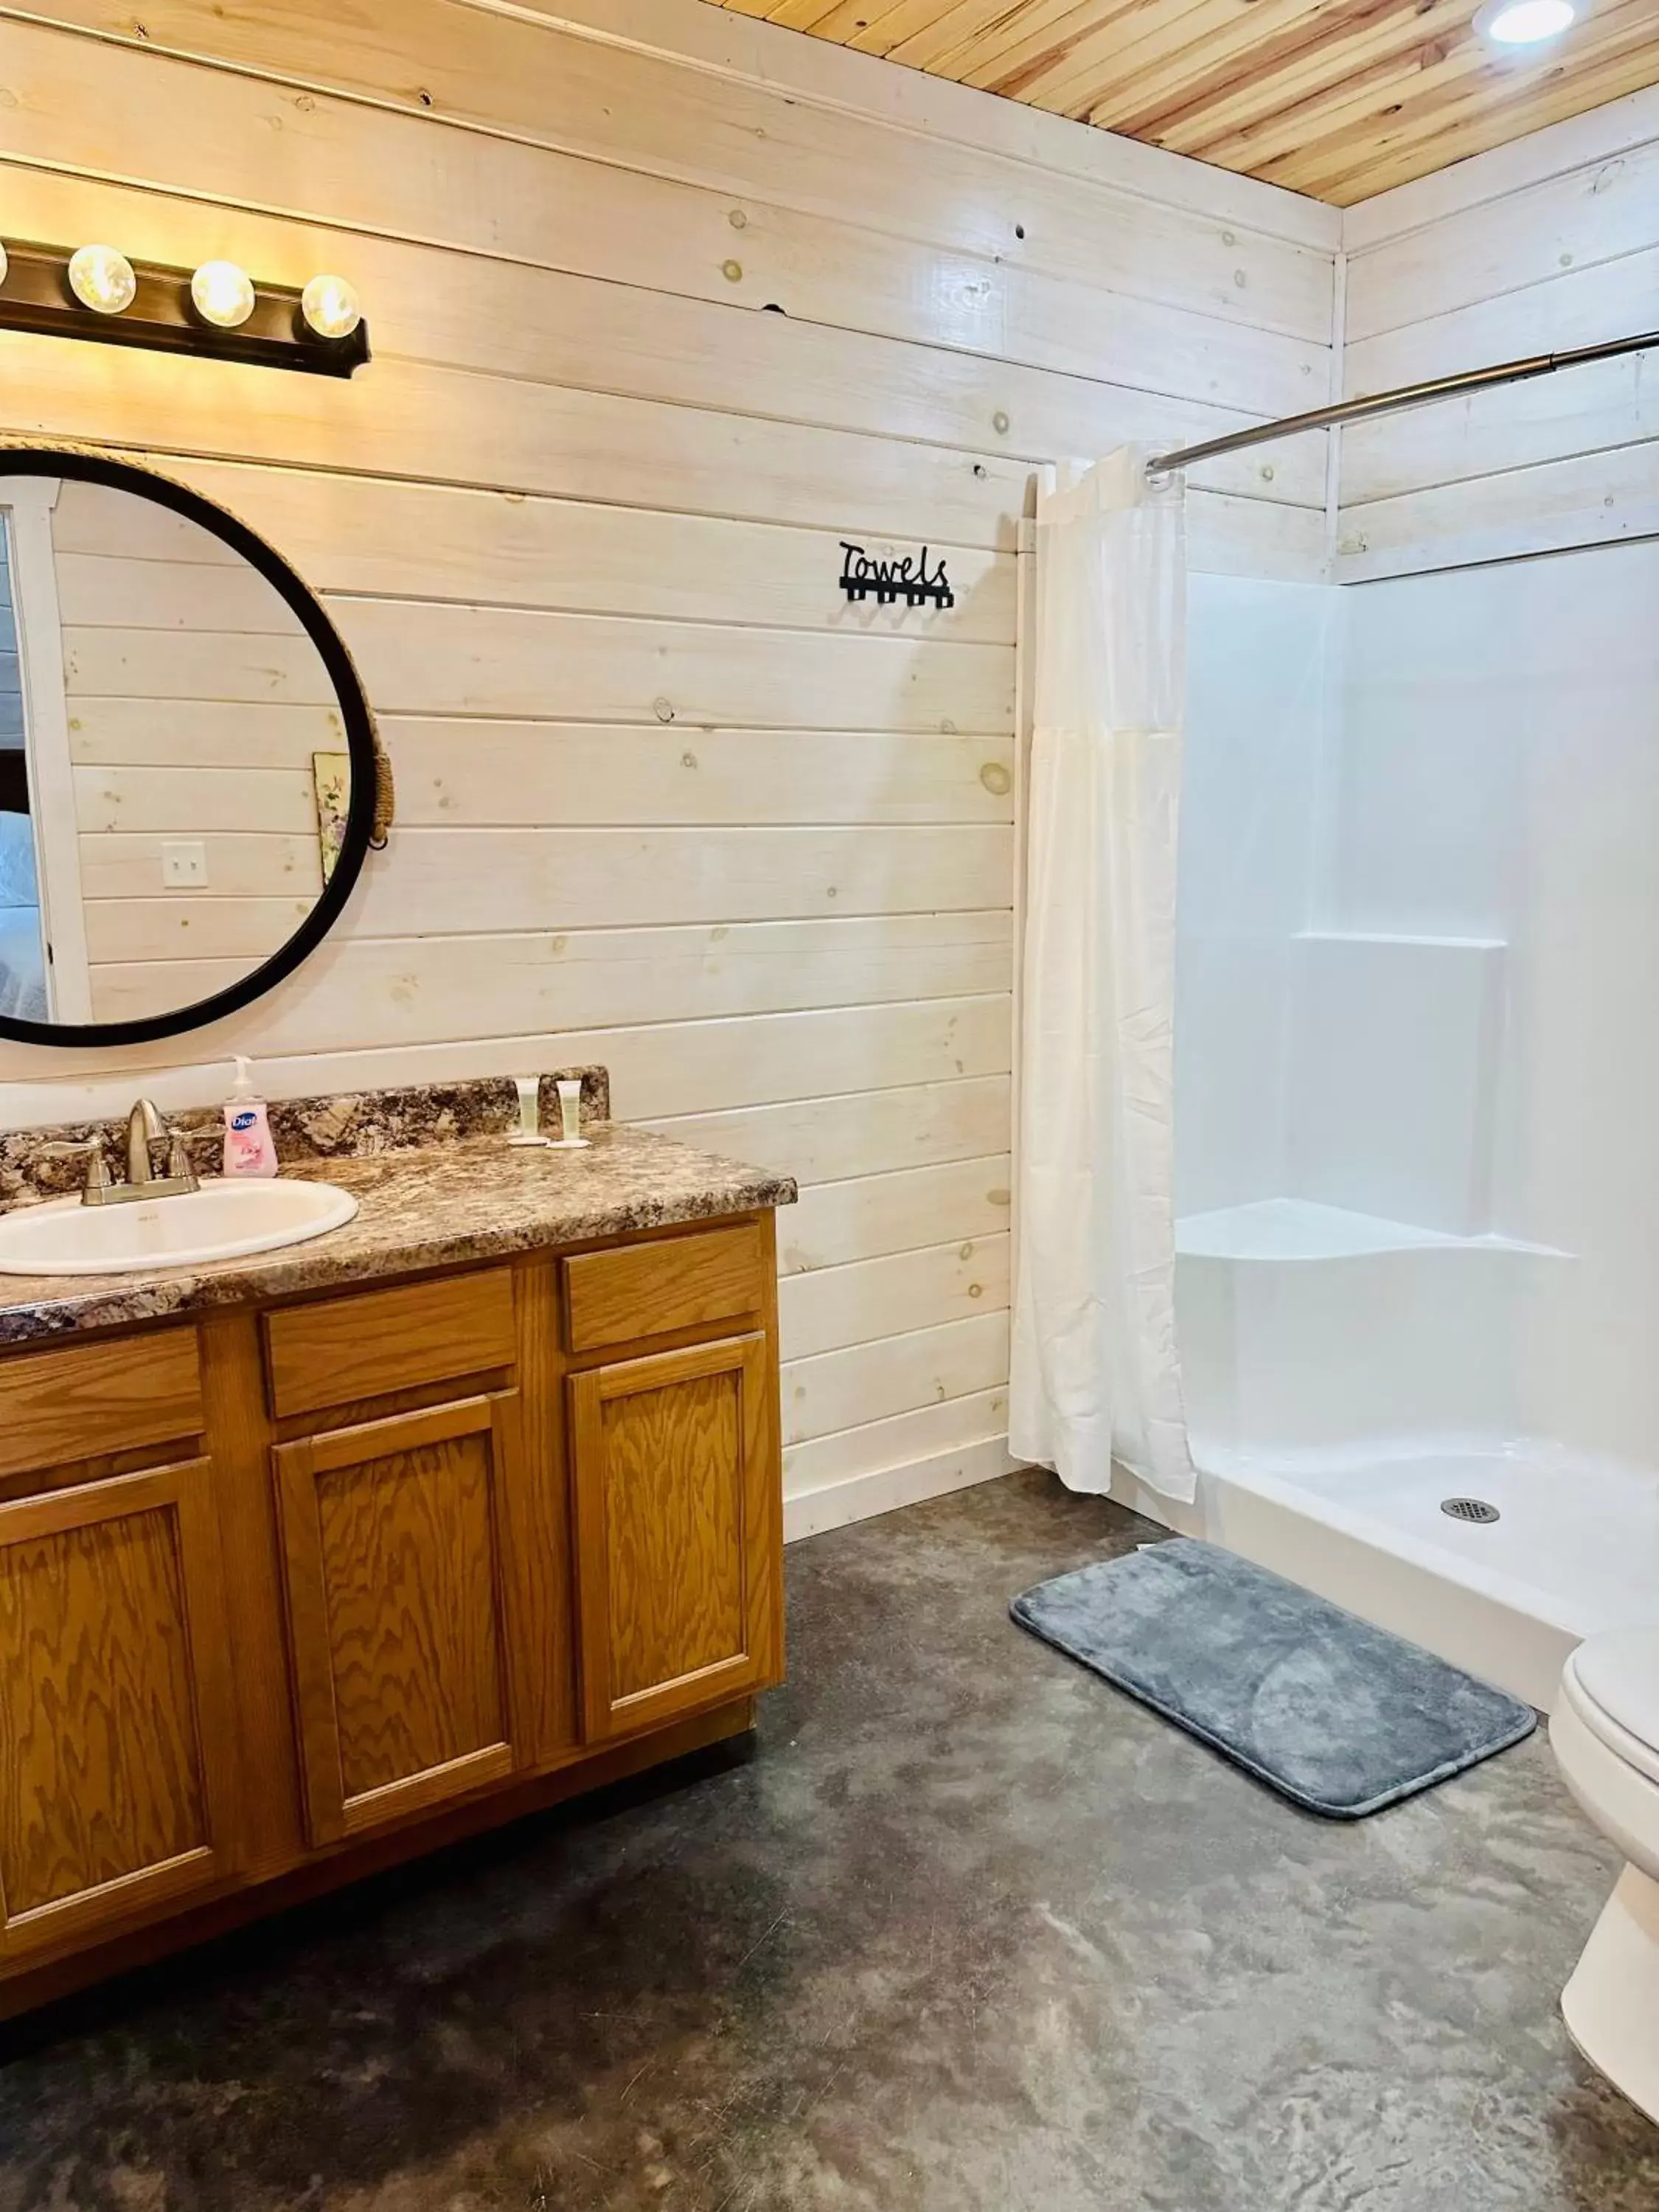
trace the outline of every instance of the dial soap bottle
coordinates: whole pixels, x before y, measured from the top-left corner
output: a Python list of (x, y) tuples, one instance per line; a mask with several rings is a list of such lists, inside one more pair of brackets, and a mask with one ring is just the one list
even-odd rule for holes
[(256, 1094), (250, 1060), (239, 1054), (235, 1058), (236, 1080), (224, 1106), (223, 1174), (228, 1177), (275, 1177), (278, 1172), (278, 1163), (265, 1102)]

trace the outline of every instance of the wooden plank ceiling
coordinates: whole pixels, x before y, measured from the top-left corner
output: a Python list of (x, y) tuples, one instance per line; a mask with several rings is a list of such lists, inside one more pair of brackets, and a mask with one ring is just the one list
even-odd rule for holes
[(1592, 0), (1565, 35), (1538, 49), (1496, 50), (1473, 32), (1478, 0), (722, 0), (729, 8), (1345, 205), (1659, 81), (1659, 0)]

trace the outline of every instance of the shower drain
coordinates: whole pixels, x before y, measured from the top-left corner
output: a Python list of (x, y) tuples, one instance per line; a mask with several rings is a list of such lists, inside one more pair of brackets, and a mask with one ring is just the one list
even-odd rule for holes
[(1496, 1523), (1501, 1517), (1498, 1508), (1486, 1500), (1469, 1497), (1454, 1497), (1442, 1501), (1440, 1509), (1443, 1514), (1463, 1522), (1482, 1525)]

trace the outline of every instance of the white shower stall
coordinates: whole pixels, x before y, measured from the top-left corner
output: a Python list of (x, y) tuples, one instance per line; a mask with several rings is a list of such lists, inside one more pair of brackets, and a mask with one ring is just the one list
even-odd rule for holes
[(1583, 1635), (1659, 1613), (1659, 545), (1650, 541), (1340, 588), (1194, 577), (1178, 919), (1176, 1089), (1178, 1323), (1188, 1420), (1200, 1477), (1196, 1526), (1547, 1705), (1565, 1652)]

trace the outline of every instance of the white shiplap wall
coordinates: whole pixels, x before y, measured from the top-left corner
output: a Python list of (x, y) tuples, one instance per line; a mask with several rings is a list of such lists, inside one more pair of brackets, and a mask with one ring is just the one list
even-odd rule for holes
[[(228, 254), (271, 281), (337, 267), (362, 287), (377, 358), (351, 385), (7, 337), (3, 427), (137, 448), (245, 515), (323, 592), (361, 664), (398, 769), (401, 818), (337, 937), (277, 994), (215, 1032), (111, 1057), (0, 1049), (0, 1118), (15, 1126), (151, 1089), (164, 1103), (209, 1097), (233, 1048), (257, 1054), (277, 1092), (599, 1059), (611, 1065), (617, 1112), (799, 1174), (803, 1202), (781, 1221), (791, 1526), (798, 1531), (1000, 1469), (1006, 1418), (1015, 532), (1034, 464), (1138, 438), (1178, 442), (1318, 402), (1330, 389), (1335, 210), (684, 0), (586, 0), (555, 16), (447, 0), (153, 1), (134, 19), (98, 0), (0, 9), (6, 228), (41, 240), (106, 237), (164, 262)], [(1192, 506), (1198, 565), (1255, 575), (1319, 576), (1326, 553), (1324, 441), (1307, 440), (1200, 473)], [(960, 598), (948, 615), (848, 608), (835, 589), (842, 536), (943, 550)]]
[[(1588, 344), (1659, 328), (1659, 89), (1611, 104), (1352, 208), (1346, 216), (1346, 389), (1354, 395), (1505, 360)], [(1659, 531), (1659, 356), (1649, 353), (1579, 368), (1344, 431), (1336, 577), (1344, 581), (1627, 539)]]

